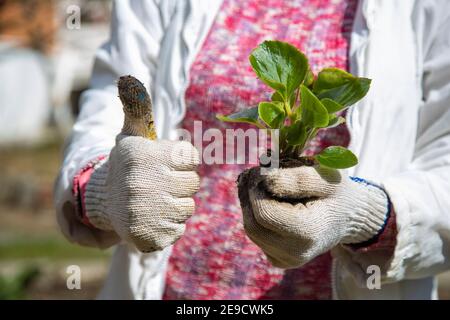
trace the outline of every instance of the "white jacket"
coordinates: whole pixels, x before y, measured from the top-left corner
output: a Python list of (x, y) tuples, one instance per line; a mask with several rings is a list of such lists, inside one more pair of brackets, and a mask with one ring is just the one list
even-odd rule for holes
[[(398, 237), (393, 259), (375, 254), (337, 254), (333, 270), (333, 285), (336, 298), (436, 299), (435, 275), (450, 267), (450, 2), (446, 0), (361, 0), (356, 16), (351, 41), (350, 57), (352, 73), (374, 79), (369, 95), (348, 112), (348, 124), (352, 139), (350, 147), (359, 158), (360, 163), (348, 173), (380, 183), (387, 191), (394, 205), (397, 218)], [(222, 0), (151, 0), (147, 1), (117, 0), (113, 11), (111, 40), (98, 51), (90, 89), (82, 96), (82, 108), (66, 149), (62, 168), (55, 187), (55, 202), (58, 220), (63, 232), (71, 241), (87, 246), (108, 247), (115, 243), (115, 238), (106, 233), (86, 227), (75, 220), (71, 189), (73, 176), (87, 163), (101, 154), (108, 154), (114, 143), (115, 135), (120, 131), (123, 119), (122, 109), (116, 93), (115, 82), (119, 75), (131, 74), (151, 85), (158, 135), (168, 139), (185, 115), (184, 92), (188, 84), (188, 72), (220, 6)], [(99, 298), (114, 298), (159, 299), (163, 291), (165, 272), (170, 249), (150, 254), (141, 254), (125, 244), (120, 244), (113, 255), (110, 273)], [(353, 279), (361, 276), (369, 264), (379, 264), (382, 268), (382, 285), (380, 290), (360, 289)]]

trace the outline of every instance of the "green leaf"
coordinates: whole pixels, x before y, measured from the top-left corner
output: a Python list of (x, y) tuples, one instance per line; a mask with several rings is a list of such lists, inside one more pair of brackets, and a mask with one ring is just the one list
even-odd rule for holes
[(316, 156), (316, 158), (321, 165), (327, 167), (337, 169), (343, 169), (348, 168), (354, 166), (358, 163), (357, 157), (349, 150), (343, 147), (337, 146), (332, 146), (325, 149)]
[(346, 119), (340, 116), (339, 117), (333, 116), (332, 118), (331, 116), (328, 124), (326, 128), (333, 128), (339, 126), (341, 124), (345, 123)]
[(345, 107), (334, 101), (328, 98), (325, 98), (321, 100), (322, 103), (330, 114), (335, 113), (345, 108)]
[(308, 68), (308, 62), (306, 56), (293, 46), (286, 42), (274, 41), (265, 41), (253, 50), (249, 58), (252, 68), (260, 79), (270, 87), (278, 91), (285, 101), (289, 101), (288, 100), (304, 79)]
[(344, 107), (347, 107), (355, 103), (364, 97), (367, 93), (370, 87), (371, 80), (366, 78), (360, 78), (356, 77), (351, 74), (336, 68), (324, 68), (318, 75), (313, 87), (313, 91), (321, 100), (327, 98), (331, 99)]
[(343, 70), (336, 68), (325, 68), (320, 71), (316, 80), (314, 84), (313, 89), (314, 93), (320, 93), (325, 90), (332, 89), (343, 85), (347, 83), (347, 82), (355, 77), (351, 74)]
[(327, 127), (329, 120), (328, 111), (316, 96), (305, 86), (301, 84), (300, 91), (301, 103), (301, 107), (296, 111), (301, 112), (301, 119), (305, 125), (311, 128), (318, 128)]
[(253, 108), (246, 109), (242, 111), (226, 116), (222, 115), (216, 115), (217, 119), (218, 119), (225, 122), (242, 123), (248, 123), (256, 125), (259, 127), (263, 126), (258, 122), (258, 107), (251, 107)]
[(314, 80), (314, 75), (313, 73), (309, 68), (305, 78), (304, 83), (305, 86), (309, 87), (313, 84)]
[(292, 146), (303, 145), (307, 137), (306, 130), (306, 129), (302, 121), (297, 121), (287, 128), (286, 126), (286, 135), (287, 143)]
[[(276, 101), (285, 103), (284, 102), (283, 97), (281, 96), (279, 92), (274, 92), (271, 97), (271, 101)], [(296, 94), (292, 94), (290, 98), (290, 106), (293, 107), (296, 99)]]
[(273, 102), (261, 102), (258, 107), (259, 118), (264, 122), (271, 128), (274, 129), (279, 128), (284, 122), (286, 115), (283, 106), (284, 104), (281, 102), (275, 101)]
[(283, 98), (280, 94), (280, 93), (276, 91), (272, 94), (271, 98), (271, 102), (272, 101), (284, 102)]

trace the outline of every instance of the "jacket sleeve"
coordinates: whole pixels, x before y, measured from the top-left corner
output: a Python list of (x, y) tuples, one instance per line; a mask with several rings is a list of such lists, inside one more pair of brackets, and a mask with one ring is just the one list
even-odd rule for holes
[(448, 1), (429, 1), (429, 5), (423, 8), (423, 39), (419, 39), (422, 48), (423, 72), (422, 80), (423, 104), (419, 112), (419, 123), (414, 158), (407, 171), (386, 180), (384, 186), (394, 204), (397, 215), (397, 224), (398, 230), (397, 243), (393, 258), (387, 271), (387, 279), (392, 280), (420, 278), (437, 274), (450, 268), (450, 31), (450, 18)]
[(72, 191), (73, 177), (91, 161), (103, 155), (108, 155), (115, 142), (115, 136), (120, 132), (123, 121), (122, 107), (117, 96), (116, 81), (120, 75), (131, 74), (141, 80), (148, 88), (152, 77), (156, 71), (160, 46), (166, 28), (170, 20), (173, 7), (170, 1), (150, 1), (128, 0), (126, 1), (116, 1), (113, 5), (110, 40), (97, 51), (90, 87), (81, 97), (81, 110), (65, 147), (63, 164), (55, 184), (54, 201), (57, 213), (57, 219), (63, 233), (70, 241), (83, 245), (103, 248), (111, 246), (119, 241), (118, 237), (113, 233), (94, 229), (83, 224), (76, 217), (76, 203)]
[(390, 197), (395, 215), (396, 236), (392, 246), (381, 247), (368, 250), (354, 250), (339, 247), (332, 251), (361, 287), (365, 288), (367, 277), (371, 275), (366, 272), (369, 266), (379, 266), (381, 273), (381, 282), (387, 283), (410, 279), (426, 278), (450, 269), (450, 31), (450, 2), (439, 0), (424, 0), (418, 2), (415, 14), (418, 53), (417, 57), (419, 68), (424, 73), (420, 75), (422, 94), (421, 105), (419, 109), (416, 141), (413, 159), (405, 170), (382, 181), (382, 185)]

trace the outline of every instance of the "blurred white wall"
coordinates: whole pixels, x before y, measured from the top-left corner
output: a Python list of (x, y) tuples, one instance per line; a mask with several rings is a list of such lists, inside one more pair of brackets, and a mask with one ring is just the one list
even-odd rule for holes
[[(57, 26), (55, 43), (52, 50), (44, 54), (33, 49), (20, 46), (14, 43), (14, 39), (0, 40), (0, 97), (0, 147), (12, 145), (28, 145), (37, 143), (44, 139), (51, 119), (63, 135), (67, 134), (73, 123), (71, 100), (74, 92), (79, 92), (88, 86), (96, 50), (106, 41), (109, 35), (109, 20), (111, 1), (93, 0), (55, 1), (56, 6), (55, 15)], [(68, 8), (72, 6), (79, 8), (80, 18), (79, 28), (69, 28), (67, 22), (71, 14)]]
[(21, 143), (32, 144), (39, 140), (43, 128), (47, 122), (50, 114), (50, 83), (47, 70), (46, 60), (42, 55), (35, 51), (28, 49), (18, 48), (10, 43), (0, 43), (0, 146)]

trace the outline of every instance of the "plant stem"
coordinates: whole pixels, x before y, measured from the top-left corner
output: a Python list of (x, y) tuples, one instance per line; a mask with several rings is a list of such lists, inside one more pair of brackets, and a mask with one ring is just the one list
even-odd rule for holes
[(300, 90), (301, 89), (297, 88), (296, 93), (296, 97), (294, 101), (294, 107), (299, 99)]
[(295, 112), (297, 108), (300, 108), (300, 103), (297, 107), (297, 102), (299, 99), (299, 94), (300, 92), (299, 87), (296, 91), (295, 96), (295, 100), (293, 102), (292, 110), (290, 119), (292, 120), (290, 121), (298, 120), (300, 119), (295, 119)]
[(291, 118), (292, 114), (291, 108), (289, 102), (286, 102), (285, 100), (284, 104), (285, 110), (288, 117)]
[(320, 128), (313, 128), (311, 130), (307, 136), (306, 140), (305, 138), (305, 142), (302, 146), (301, 151), (302, 153), (306, 147), (310, 142), (316, 135), (319, 129)]

